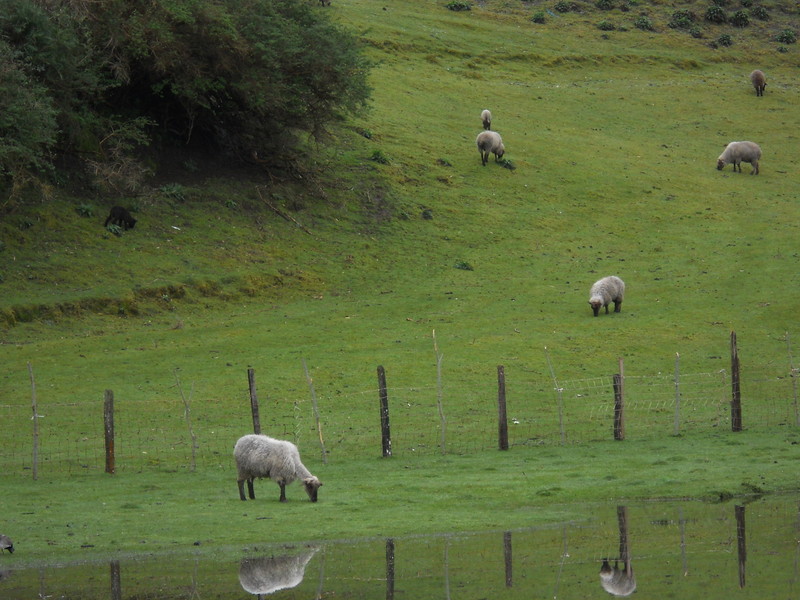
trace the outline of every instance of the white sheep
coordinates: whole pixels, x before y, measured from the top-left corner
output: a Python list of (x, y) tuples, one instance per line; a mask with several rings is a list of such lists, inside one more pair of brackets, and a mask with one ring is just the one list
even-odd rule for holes
[(765, 89), (766, 85), (766, 81), (765, 74), (760, 70), (754, 70), (750, 75), (750, 79), (752, 84), (755, 89), (757, 96), (763, 96)]
[(613, 300), (615, 307), (614, 312), (620, 312), (625, 290), (625, 284), (618, 276), (609, 276), (601, 279), (594, 283), (590, 290), (590, 296), (589, 303), (592, 308), (595, 317), (598, 316), (601, 307), (605, 307), (606, 315), (609, 311), (608, 306)]
[(240, 561), (239, 580), (242, 587), (246, 592), (262, 597), (279, 591), (296, 587), (303, 581), (306, 567), (317, 551), (317, 547), (297, 555), (286, 555), (265, 557), (245, 558)]
[(286, 502), (285, 487), (297, 479), (301, 480), (311, 501), (317, 502), (318, 489), (322, 484), (318, 478), (311, 474), (301, 461), (298, 449), (293, 443), (272, 438), (265, 435), (250, 434), (240, 438), (235, 445), (234, 452), (238, 475), (237, 481), (241, 500), (246, 500), (244, 492), (244, 482), (247, 481), (250, 500), (255, 498), (253, 484), (255, 478), (270, 478), (280, 486), (280, 502)]
[(500, 134), (494, 131), (484, 131), (479, 133), (476, 139), (476, 143), (480, 153), (483, 167), (487, 164), (490, 152), (495, 154), (495, 162), (499, 162), (499, 159), (503, 157), (504, 153), (504, 147)]
[(487, 109), (481, 112), (481, 118), (484, 130), (491, 130), (492, 115), (490, 111)]
[(735, 141), (728, 144), (723, 152), (719, 157), (717, 163), (717, 169), (722, 170), (726, 164), (734, 164), (734, 173), (737, 169), (741, 173), (741, 162), (749, 162), (752, 166), (751, 175), (755, 175), (759, 174), (759, 162), (762, 153), (758, 144), (748, 141)]

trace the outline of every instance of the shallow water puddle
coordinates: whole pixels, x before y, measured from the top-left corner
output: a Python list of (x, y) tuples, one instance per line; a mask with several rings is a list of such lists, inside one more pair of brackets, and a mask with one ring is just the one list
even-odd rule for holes
[(207, 555), (146, 556), (76, 565), (15, 569), (18, 554), (0, 556), (0, 599), (66, 598), (105, 599), (262, 598), (288, 599), (329, 598), (456, 598), (561, 599), (623, 597), (728, 599), (800, 598), (800, 497), (773, 497), (744, 503), (715, 504), (659, 502), (624, 505), (588, 505), (570, 513), (582, 515), (570, 521), (502, 531), (288, 545), (265, 544), (243, 550), (236, 557), (225, 551), (212, 558)]

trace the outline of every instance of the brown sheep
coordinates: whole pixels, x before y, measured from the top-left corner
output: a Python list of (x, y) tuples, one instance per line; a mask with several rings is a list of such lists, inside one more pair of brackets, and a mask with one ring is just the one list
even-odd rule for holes
[(766, 79), (764, 73), (760, 70), (754, 70), (750, 75), (750, 79), (754, 88), (757, 96), (763, 96), (765, 90), (766, 84)]

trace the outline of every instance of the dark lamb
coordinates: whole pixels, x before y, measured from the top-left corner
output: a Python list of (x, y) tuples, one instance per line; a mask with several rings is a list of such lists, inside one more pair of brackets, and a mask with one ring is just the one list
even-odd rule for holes
[(103, 227), (108, 227), (109, 223), (122, 227), (124, 230), (133, 229), (137, 221), (135, 218), (133, 218), (129, 211), (123, 207), (119, 206), (115, 206), (111, 208), (110, 213), (105, 222)]

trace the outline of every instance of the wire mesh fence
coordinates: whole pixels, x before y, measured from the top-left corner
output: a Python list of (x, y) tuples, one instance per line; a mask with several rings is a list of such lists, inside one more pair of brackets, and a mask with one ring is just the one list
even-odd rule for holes
[[(144, 398), (117, 398), (114, 407), (116, 469), (120, 470), (167, 469), (233, 469), (232, 449), (237, 438), (253, 429), (244, 373), (239, 403), (182, 398), (174, 393)], [(388, 386), (392, 449), (395, 456), (444, 453), (465, 454), (498, 448), (498, 382), (489, 377), (476, 381), (449, 381), (446, 372), (439, 382), (432, 373), (430, 386)], [(566, 379), (558, 382), (512, 370), (505, 374), (509, 446), (576, 444), (613, 439), (614, 399), (612, 376)], [(378, 388), (328, 393), (317, 391), (315, 397), (319, 410), (319, 429), (308, 395), (269, 400), (261, 409), (262, 432), (297, 443), (310, 465), (320, 458), (322, 439), (327, 459), (380, 456), (382, 445)], [(684, 374), (625, 374), (626, 439), (651, 439), (667, 436), (731, 430), (731, 380), (727, 370)], [(83, 402), (53, 402), (41, 397), (37, 406), (38, 440), (36, 458), (39, 474), (102, 471), (107, 463), (103, 426), (103, 397)], [(779, 365), (768, 365), (760, 370), (749, 369), (742, 382), (745, 429), (798, 427), (797, 370)], [(0, 419), (4, 425), (4, 442), (0, 447), (0, 469), (7, 474), (30, 474), (34, 466), (33, 412), (30, 405), (0, 404)]]

